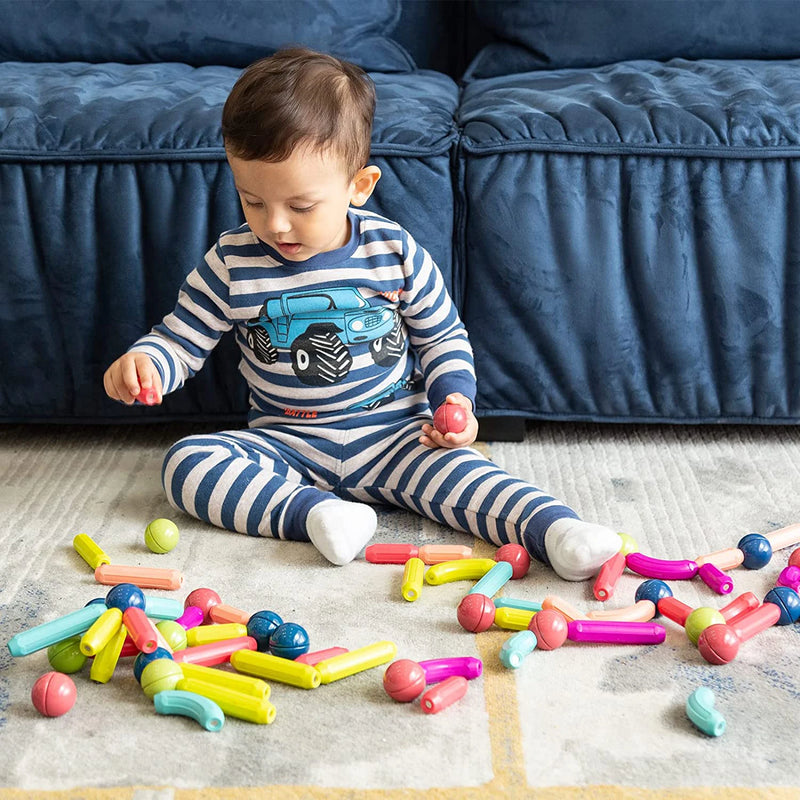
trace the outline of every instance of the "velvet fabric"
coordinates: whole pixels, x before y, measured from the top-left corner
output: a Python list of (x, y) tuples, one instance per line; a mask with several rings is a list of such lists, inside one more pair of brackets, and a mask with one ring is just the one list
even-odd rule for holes
[(0, 0), (0, 61), (53, 62), (118, 62), (130, 64), (177, 62), (198, 66), (232, 66), (241, 68), (287, 44), (304, 44), (314, 49), (328, 51), (372, 71), (407, 71), (415, 66), (406, 51), (389, 37), (400, 16), (400, 0)]
[[(102, 373), (111, 362), (173, 307), (180, 284), (221, 232), (241, 224), (242, 213), (225, 158), (219, 127), (222, 104), (240, 71), (225, 67), (193, 68), (183, 64), (27, 64), (0, 62), (0, 217), (8, 264), (0, 276), (0, 412), (4, 420), (230, 418), (247, 412), (245, 385), (236, 371), (232, 341), (223, 341), (202, 372), (181, 392), (168, 396), (160, 409), (131, 409), (108, 400), (102, 393)], [(456, 135), (454, 116), (459, 92), (451, 79), (436, 73), (375, 74), (378, 101), (373, 136), (373, 161), (384, 171), (371, 208), (394, 218), (414, 231), (436, 258), (449, 282), (452, 274), (453, 196), (450, 163)]]
[(540, 72), (476, 82), (467, 87), (460, 110), (466, 210), (463, 316), (476, 348), (479, 405), (500, 413), (516, 409), (538, 417), (602, 420), (785, 422), (800, 415), (800, 230), (796, 225), (800, 187), (800, 63), (691, 61), (619, 63), (599, 70)]
[(496, 1), (474, 0), (477, 17), (498, 40), (481, 50), (468, 71), (467, 79), (487, 78), (534, 70), (597, 66), (638, 59), (668, 60), (679, 57), (689, 59), (790, 59), (800, 57), (800, 13), (796, 0), (504, 0)]

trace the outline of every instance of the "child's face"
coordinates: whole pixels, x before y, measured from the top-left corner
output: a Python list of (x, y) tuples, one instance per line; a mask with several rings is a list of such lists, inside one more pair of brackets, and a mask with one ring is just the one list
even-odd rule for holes
[(274, 163), (257, 160), (244, 160), (227, 153), (246, 220), (254, 234), (290, 261), (304, 261), (320, 253), (337, 249), (345, 245), (350, 235), (347, 213), (350, 204), (362, 205), (370, 195), (377, 177), (373, 179), (364, 197), (361, 174), (367, 170), (379, 170), (368, 167), (361, 171), (351, 180), (340, 161), (333, 156), (305, 147), (296, 149), (287, 160)]

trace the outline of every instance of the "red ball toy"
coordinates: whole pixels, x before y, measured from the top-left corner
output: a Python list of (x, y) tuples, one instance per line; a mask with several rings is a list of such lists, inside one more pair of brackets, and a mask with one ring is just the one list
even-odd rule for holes
[(800, 548), (798, 548), (793, 551), (789, 557), (788, 562), (788, 566), (795, 566), (800, 567)]
[(495, 552), (494, 561), (505, 561), (511, 564), (512, 568), (512, 579), (518, 579), (524, 577), (529, 571), (531, 560), (530, 556), (523, 546), (516, 544), (510, 543), (502, 546)]
[(698, 648), (701, 654), (707, 662), (718, 665), (726, 664), (735, 659), (739, 649), (740, 641), (733, 629), (728, 625), (720, 623), (709, 626), (701, 633), (698, 640)]
[(41, 676), (35, 683), (32, 689), (31, 698), (34, 706), (43, 716), (56, 717), (65, 714), (74, 706), (77, 692), (75, 684), (69, 676), (59, 672), (51, 671)]
[(536, 635), (538, 648), (544, 650), (554, 650), (563, 645), (567, 638), (568, 632), (568, 623), (564, 615), (554, 609), (544, 609), (534, 614), (527, 628)]
[(466, 410), (461, 406), (451, 403), (446, 402), (439, 406), (434, 414), (433, 421), (434, 426), (441, 434), (454, 433), (460, 433), (464, 431), (466, 427), (468, 419)]
[(495, 607), (493, 601), (485, 595), (478, 593), (474, 594), (467, 594), (460, 602), (457, 611), (457, 618), (462, 627), (468, 631), (476, 633), (488, 630), (494, 622), (495, 614)]
[(384, 688), (388, 695), (398, 702), (410, 702), (416, 699), (426, 688), (425, 672), (418, 662), (408, 659), (402, 659), (392, 663), (386, 670), (383, 677)]
[(203, 612), (203, 624), (207, 624), (211, 621), (210, 616), (210, 610), (221, 603), (221, 598), (215, 591), (207, 588), (199, 588), (190, 592), (187, 596), (184, 603), (184, 608), (191, 606), (199, 607)]

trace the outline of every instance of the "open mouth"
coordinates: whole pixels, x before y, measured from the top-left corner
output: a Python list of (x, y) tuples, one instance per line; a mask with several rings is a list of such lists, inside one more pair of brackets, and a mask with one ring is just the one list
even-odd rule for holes
[(280, 252), (289, 255), (295, 254), (299, 251), (301, 247), (301, 243), (296, 243), (276, 242), (276, 245)]

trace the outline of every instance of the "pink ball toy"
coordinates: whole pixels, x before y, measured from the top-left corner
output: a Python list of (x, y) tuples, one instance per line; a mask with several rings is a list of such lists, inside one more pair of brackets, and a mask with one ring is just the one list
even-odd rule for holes
[(461, 406), (451, 403), (443, 403), (436, 411), (433, 418), (434, 427), (442, 434), (453, 433), (461, 433), (466, 427), (468, 419), (467, 412)]
[(538, 648), (544, 650), (553, 650), (563, 645), (567, 638), (568, 632), (568, 624), (565, 616), (555, 609), (544, 609), (534, 614), (527, 628), (536, 635)]
[(714, 624), (705, 629), (700, 635), (698, 641), (698, 649), (706, 661), (712, 664), (726, 664), (735, 659), (739, 649), (740, 641), (733, 629), (725, 624)]
[(420, 664), (410, 659), (402, 659), (392, 663), (386, 670), (383, 677), (384, 688), (388, 695), (398, 702), (410, 702), (416, 699), (426, 688), (425, 672)]
[(210, 610), (221, 603), (221, 597), (214, 591), (207, 588), (199, 588), (190, 592), (186, 598), (184, 604), (185, 609), (190, 606), (194, 606), (201, 609), (203, 613), (203, 624), (208, 624), (211, 622), (210, 615)]
[(72, 708), (75, 702), (77, 692), (75, 684), (69, 676), (59, 672), (51, 671), (41, 676), (35, 683), (32, 689), (31, 698), (34, 706), (43, 716), (56, 717), (65, 714)]
[(518, 579), (524, 577), (529, 571), (531, 560), (530, 556), (525, 548), (518, 544), (510, 543), (502, 546), (495, 552), (494, 561), (505, 561), (512, 565), (512, 579)]
[(457, 618), (462, 627), (468, 631), (476, 633), (488, 630), (494, 622), (495, 614), (495, 607), (493, 601), (484, 594), (466, 594), (459, 604), (457, 611)]

